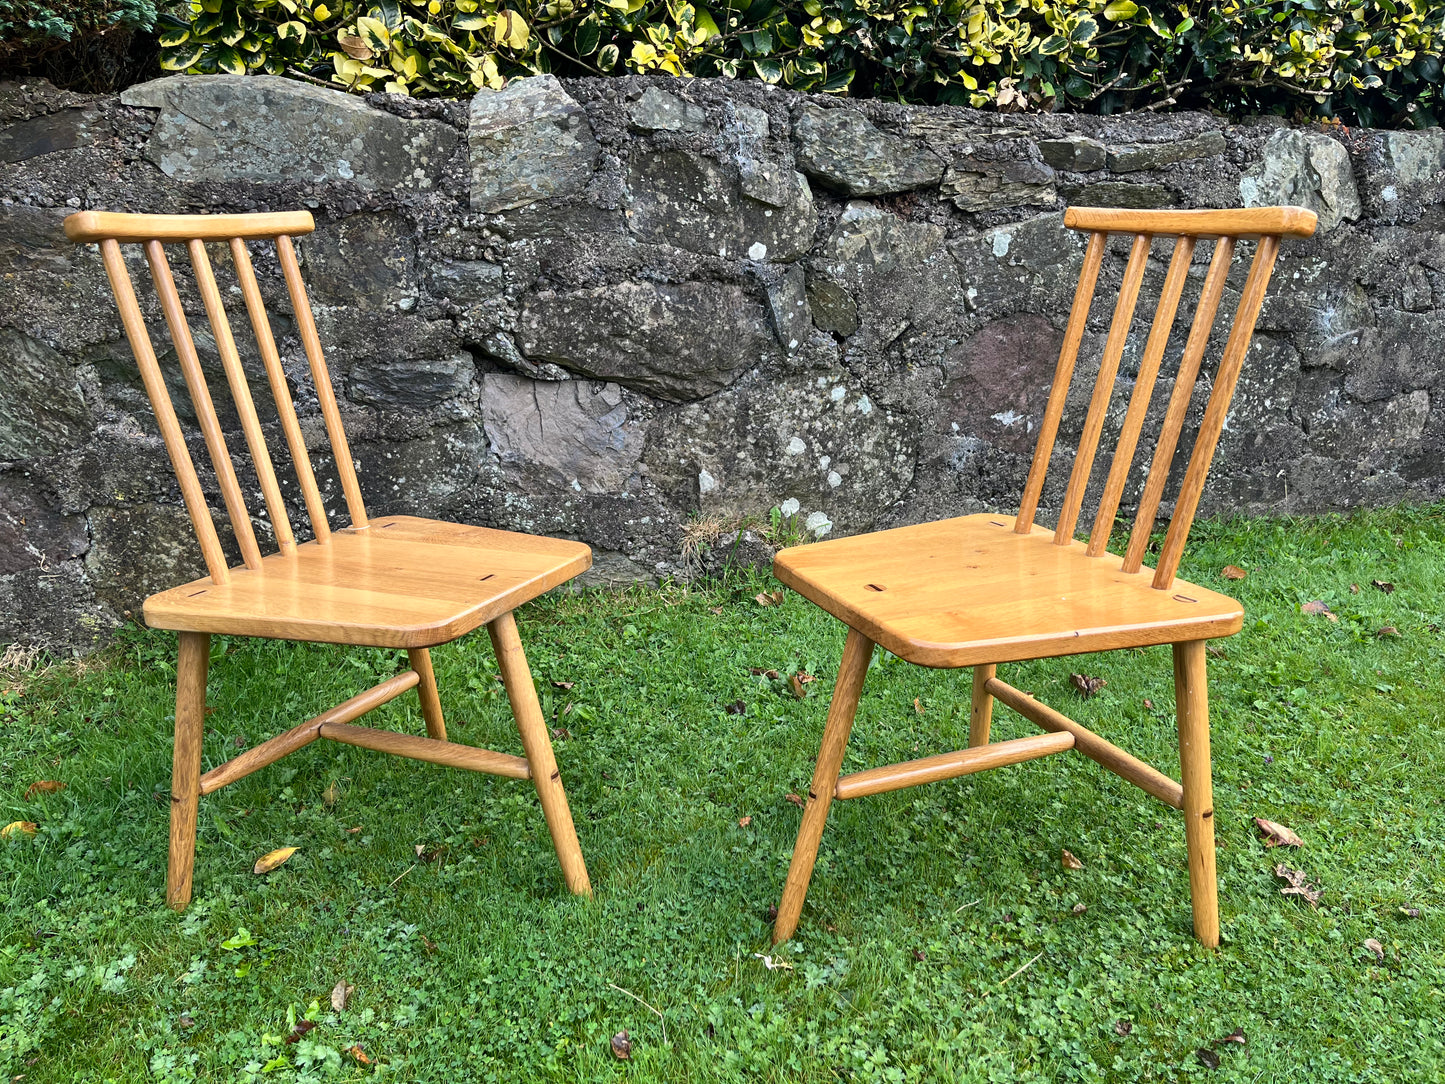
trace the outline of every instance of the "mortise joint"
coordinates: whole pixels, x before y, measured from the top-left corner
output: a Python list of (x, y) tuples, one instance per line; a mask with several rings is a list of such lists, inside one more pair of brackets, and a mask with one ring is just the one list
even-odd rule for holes
[(1215, 812), (1211, 809), (1203, 812), (1201, 815), (1201, 819), (1207, 819), (1212, 818)]
[(865, 585), (866, 589), (871, 591), (881, 593), (887, 589), (883, 586), (870, 583)]
[(1182, 603), (1197, 603), (1198, 599), (1181, 594), (1175, 594), (1173, 597), (1174, 600)]
[(555, 782), (560, 780), (560, 769), (556, 769), (551, 775), (551, 780)]
[(488, 574), (479, 578), (479, 582), (484, 582), (492, 578), (496, 574)]

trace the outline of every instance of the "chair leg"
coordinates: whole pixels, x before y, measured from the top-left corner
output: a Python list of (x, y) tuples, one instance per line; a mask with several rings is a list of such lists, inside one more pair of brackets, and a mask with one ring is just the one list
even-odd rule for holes
[(990, 739), (991, 717), (994, 697), (985, 688), (986, 682), (995, 676), (996, 666), (992, 664), (973, 666), (969, 747), (977, 747), (987, 745)]
[(179, 636), (168, 871), (166, 904), (176, 910), (184, 910), (191, 898), (199, 796), (199, 783), (206, 699), (206, 686), (210, 640), (209, 633), (180, 632)]
[(434, 740), (447, 741), (446, 729), (435, 677), (428, 648), (408, 649), (408, 656), (411, 669), (417, 673), (419, 678), (417, 689), (428, 736)]
[(1197, 937), (1207, 948), (1219, 946), (1219, 926), (1209, 736), (1206, 652), (1205, 640), (1173, 644), (1176, 709), (1178, 727), (1185, 825), (1194, 928)]
[(509, 612), (493, 620), (488, 627), (495, 653), (544, 814), (568, 888), (575, 894), (591, 896), (590, 882), (553, 752), (549, 735), (516, 626), (513, 614)]
[(773, 944), (788, 940), (796, 929), (807, 892), (821, 839), (874, 645), (866, 636), (850, 627), (848, 634), (818, 756), (773, 933)]

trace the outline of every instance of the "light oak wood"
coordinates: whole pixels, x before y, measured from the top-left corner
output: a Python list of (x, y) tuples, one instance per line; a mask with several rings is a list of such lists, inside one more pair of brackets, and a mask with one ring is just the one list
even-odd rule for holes
[(1119, 505), (1152, 396), (1160, 365), (1174, 324), (1178, 306), (1187, 278), (1196, 242), (1195, 238), (1182, 236), (1176, 239), (1176, 244), (1141, 361), (1104, 490), (1090, 535), (1086, 553), (1091, 557), (1098, 557), (1106, 551)]
[(1088, 557), (1083, 542), (1054, 546), (1053, 532), (1037, 525), (1029, 535), (1014, 534), (1014, 517), (982, 514), (816, 543), (779, 552), (773, 567), (779, 580), (905, 660), (930, 667), (960, 667), (1231, 635), (1242, 626), (1243, 610), (1235, 600), (1180, 580), (1170, 593), (1152, 589), (1150, 572), (1122, 574), (1118, 556)]
[(1152, 238), (1150, 234), (1138, 234), (1133, 239), (1131, 250), (1084, 425), (1079, 441), (1070, 478), (1055, 530), (1055, 545), (1065, 546), (1073, 543), (1075, 527), (1089, 481), (1097, 448), (1112, 395), (1118, 366), (1131, 329), (1139, 291), (1148, 262)]
[(1072, 734), (1076, 750), (1165, 803), (1177, 809), (1183, 807), (1182, 787), (1152, 767), (1074, 721), (999, 679), (989, 680), (987, 687), (995, 698), (1047, 731)]
[(1138, 210), (1080, 207), (1066, 209), (1064, 223), (1067, 228), (1082, 231), (1102, 231), (1120, 233), (1150, 233), (1156, 235), (1187, 235), (1199, 238), (1229, 236), (1250, 238), (1265, 235), (1305, 238), (1313, 236), (1318, 216), (1306, 208), (1289, 206), (1212, 210)]
[(239, 238), (231, 238), (230, 251), (269, 384), (306, 507), (315, 540), (323, 545), (329, 540), (330, 528), (292, 400), (288, 381), (281, 364), (259, 286), (245, 241)]
[(872, 795), (932, 782), (946, 780), (995, 768), (1024, 762), (1073, 748), (1076, 740), (1071, 732), (1062, 732), (1019, 738), (854, 773), (841, 777), (836, 784), (834, 797), (843, 800)]
[(491, 621), (488, 627), (495, 655), (516, 721), (531, 774), (568, 888), (575, 894), (591, 896), (590, 882), (553, 752), (547, 727), (513, 616), (510, 612)]
[(167, 889), (167, 905), (182, 911), (191, 899), (194, 856), (200, 788), (199, 783), (206, 703), (206, 690), (210, 640), (209, 635), (192, 633), (181, 635), (178, 657)]
[(815, 770), (805, 803), (799, 834), (794, 848), (786, 883), (774, 925), (773, 940), (775, 944), (789, 939), (797, 927), (855, 716), (864, 680), (871, 660), (874, 644), (867, 636), (853, 628), (849, 628), (843, 651), (837, 680), (831, 700)]
[(115, 297), (120, 317), (149, 398), (212, 582), (221, 585), (228, 581), (227, 565), (216, 530), (168, 392), (118, 244), (115, 240), (107, 239), (99, 244), (103, 263)]
[(344, 492), (353, 529), (365, 529), (368, 525), (368, 519), (343, 424), (304, 283), (290, 237), (282, 235), (276, 239), (277, 253), (292, 303), (298, 331), (305, 351), (330, 442), (337, 472)]
[(394, 676), (303, 723), (252, 748), (204, 774), (200, 781), (200, 792), (203, 796), (245, 777), (321, 737), (321, 726), (326, 723), (343, 724), (348, 723), (387, 703), (418, 685), (420, 678), (418, 673), (409, 670)]
[(1032, 529), (1035, 515), (1051, 460), (1058, 429), (1067, 402), (1068, 392), (1086, 324), (1107, 240), (1107, 233), (1097, 232), (1090, 236), (1050, 391), (1016, 520), (1016, 531), (1027, 535)]
[(423, 716), (429, 738), (439, 741), (447, 741), (445, 722), (429, 651), (427, 648), (413, 648), (408, 651), (409, 660), (412, 668), (419, 676), (418, 692)]
[(69, 240), (80, 243), (112, 240), (120, 242), (171, 241), (249, 239), (268, 239), (283, 235), (297, 236), (311, 233), (314, 228), (313, 216), (306, 211), (225, 215), (157, 215), (86, 211), (73, 214), (65, 218), (64, 231)]
[(251, 393), (231, 331), (230, 326), (204, 243), (193, 239), (188, 246), (198, 287), (214, 336), (217, 348), (262, 492), (280, 553), (287, 556), (295, 551), (295, 540)]
[[(180, 632), (167, 901), (180, 910), (190, 901), (198, 800), (202, 796), (259, 770), (321, 737), (423, 761), (534, 781), (566, 882), (572, 892), (591, 893), (587, 872), (511, 610), (590, 567), (592, 553), (580, 543), (403, 516), (369, 519), (291, 237), (313, 230), (307, 213), (227, 216), (137, 216), (84, 211), (65, 220), (68, 237), (96, 243), (210, 576), (150, 597), (143, 610), (150, 625)], [(214, 633), (406, 649), (412, 668), (202, 774), (200, 770), (209, 636)], [(452, 640), (488, 623), (526, 754), (525, 758), (449, 743), (429, 648)], [(349, 528), (331, 530), (246, 240), (273, 238), (351, 520)], [(141, 243), (243, 562), (229, 569), (120, 248), (121, 241)], [(164, 248), (165, 241), (184, 241), (279, 551), (263, 557)], [(315, 537), (298, 543), (208, 252), (206, 241), (226, 242)], [(428, 738), (350, 725), (355, 718), (416, 687)]]
[[(1144, 211), (1070, 208), (1064, 224), (1090, 235), (1017, 516), (974, 515), (783, 550), (774, 558), (775, 575), (849, 627), (849, 646), (877, 643), (904, 660), (929, 667), (974, 667), (968, 749), (838, 777), (862, 679), (855, 655), (846, 654), (774, 931), (775, 942), (789, 938), (797, 926), (831, 795), (852, 799), (1072, 748), (1185, 814), (1196, 934), (1207, 946), (1218, 944), (1203, 643), (1239, 631), (1244, 615), (1237, 601), (1174, 578), (1283, 237), (1311, 235), (1316, 215), (1300, 208), (1278, 207), (1230, 211)], [(998, 678), (998, 663), (1164, 644), (1174, 645), (1183, 783), (1177, 783), (1137, 758)], [(1132, 234), (1130, 253), (1054, 531), (1035, 524), (1110, 233)], [(1256, 254), (1234, 319), (1156, 569), (1141, 567), (1239, 238), (1258, 237)], [(1218, 237), (1185, 345), (1125, 557), (1106, 551), (1200, 238)], [(1074, 539), (1155, 235), (1177, 238), (1087, 545)], [(1048, 732), (1047, 736), (989, 745), (992, 702), (996, 698)]]
[(1202, 360), (1214, 322), (1235, 249), (1235, 239), (1225, 236), (1217, 241), (1190, 332), (1176, 376), (1175, 384), (1157, 442), (1154, 456), (1132, 529), (1122, 568), (1129, 573), (1139, 572), (1151, 536), (1155, 519), (1169, 475)]
[(529, 764), (525, 758), (434, 739), (339, 723), (321, 723), (318, 736), (347, 744), (440, 765), (459, 768), (523, 780), (530, 778)]
[(1219, 946), (1219, 925), (1208, 709), (1206, 644), (1200, 641), (1175, 645), (1173, 650), (1176, 709), (1182, 777), (1182, 808), (1184, 815), (1194, 928), (1196, 937), (1209, 948)]
[(972, 676), (969, 747), (978, 747), (987, 745), (990, 739), (993, 698), (986, 688), (987, 682), (995, 676), (997, 667), (991, 663), (973, 667)]
[(161, 242), (153, 241), (145, 244), (146, 256), (177, 354), (179, 365), (190, 395), (230, 521), (245, 565), (249, 569), (258, 568), (261, 558), (244, 500), (191, 335), (176, 287)]

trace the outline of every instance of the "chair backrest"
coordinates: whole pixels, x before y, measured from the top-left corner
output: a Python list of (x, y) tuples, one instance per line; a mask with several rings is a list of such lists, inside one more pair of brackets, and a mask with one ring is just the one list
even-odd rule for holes
[(1089, 234), (1083, 265), (1014, 530), (1029, 534), (1044, 485), (1109, 234), (1132, 234), (1132, 245), (1055, 532), (1055, 545), (1070, 545), (1074, 535), (1153, 242), (1157, 236), (1176, 239), (1114, 456), (1086, 547), (1096, 558), (1105, 552), (1198, 241), (1214, 239), (1214, 248), (1137, 512), (1122, 567), (1124, 572), (1139, 572), (1238, 241), (1257, 238), (1254, 258), (1214, 379), (1214, 383), (1155, 571), (1152, 587), (1165, 590), (1171, 586), (1257, 320), (1282, 237), (1310, 237), (1316, 228), (1316, 214), (1300, 207), (1273, 207), (1242, 210), (1138, 211), (1071, 207), (1065, 214), (1065, 226)]
[(365, 528), (368, 522), (342, 422), (291, 239), (315, 229), (309, 212), (225, 215), (149, 215), (83, 212), (67, 216), (63, 227), (71, 241), (98, 244), (119, 312), (213, 583), (228, 582), (227, 565), (122, 255), (121, 242), (142, 243), (160, 303), (246, 569), (259, 568), (262, 557), (165, 252), (166, 242), (185, 244), (281, 554), (294, 554), (296, 542), (206, 248), (206, 242), (226, 242), (317, 543), (327, 545), (331, 532), (247, 247), (248, 240), (274, 241), (350, 515), (352, 528)]

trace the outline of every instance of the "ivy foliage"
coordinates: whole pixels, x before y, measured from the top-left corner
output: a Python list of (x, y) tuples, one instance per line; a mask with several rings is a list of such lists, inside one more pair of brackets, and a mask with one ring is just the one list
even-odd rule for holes
[(66, 45), (101, 36), (119, 30), (151, 30), (157, 19), (156, 0), (0, 0), (0, 65), (21, 68), (38, 56)]
[(1282, 112), (1387, 126), (1434, 124), (1440, 120), (1445, 0), (1229, 0), (1221, 3), (1144, 5), (1136, 0), (948, 0), (928, 3), (893, 0), (718, 0), (705, 6), (676, 0), (191, 0), (181, 15), (162, 15), (162, 67), (176, 71), (289, 73), (358, 90), (458, 97), (530, 73), (601, 74), (632, 72), (759, 79), (803, 90), (1019, 110), (1119, 111), (1128, 108), (1208, 105), (1229, 112)]

